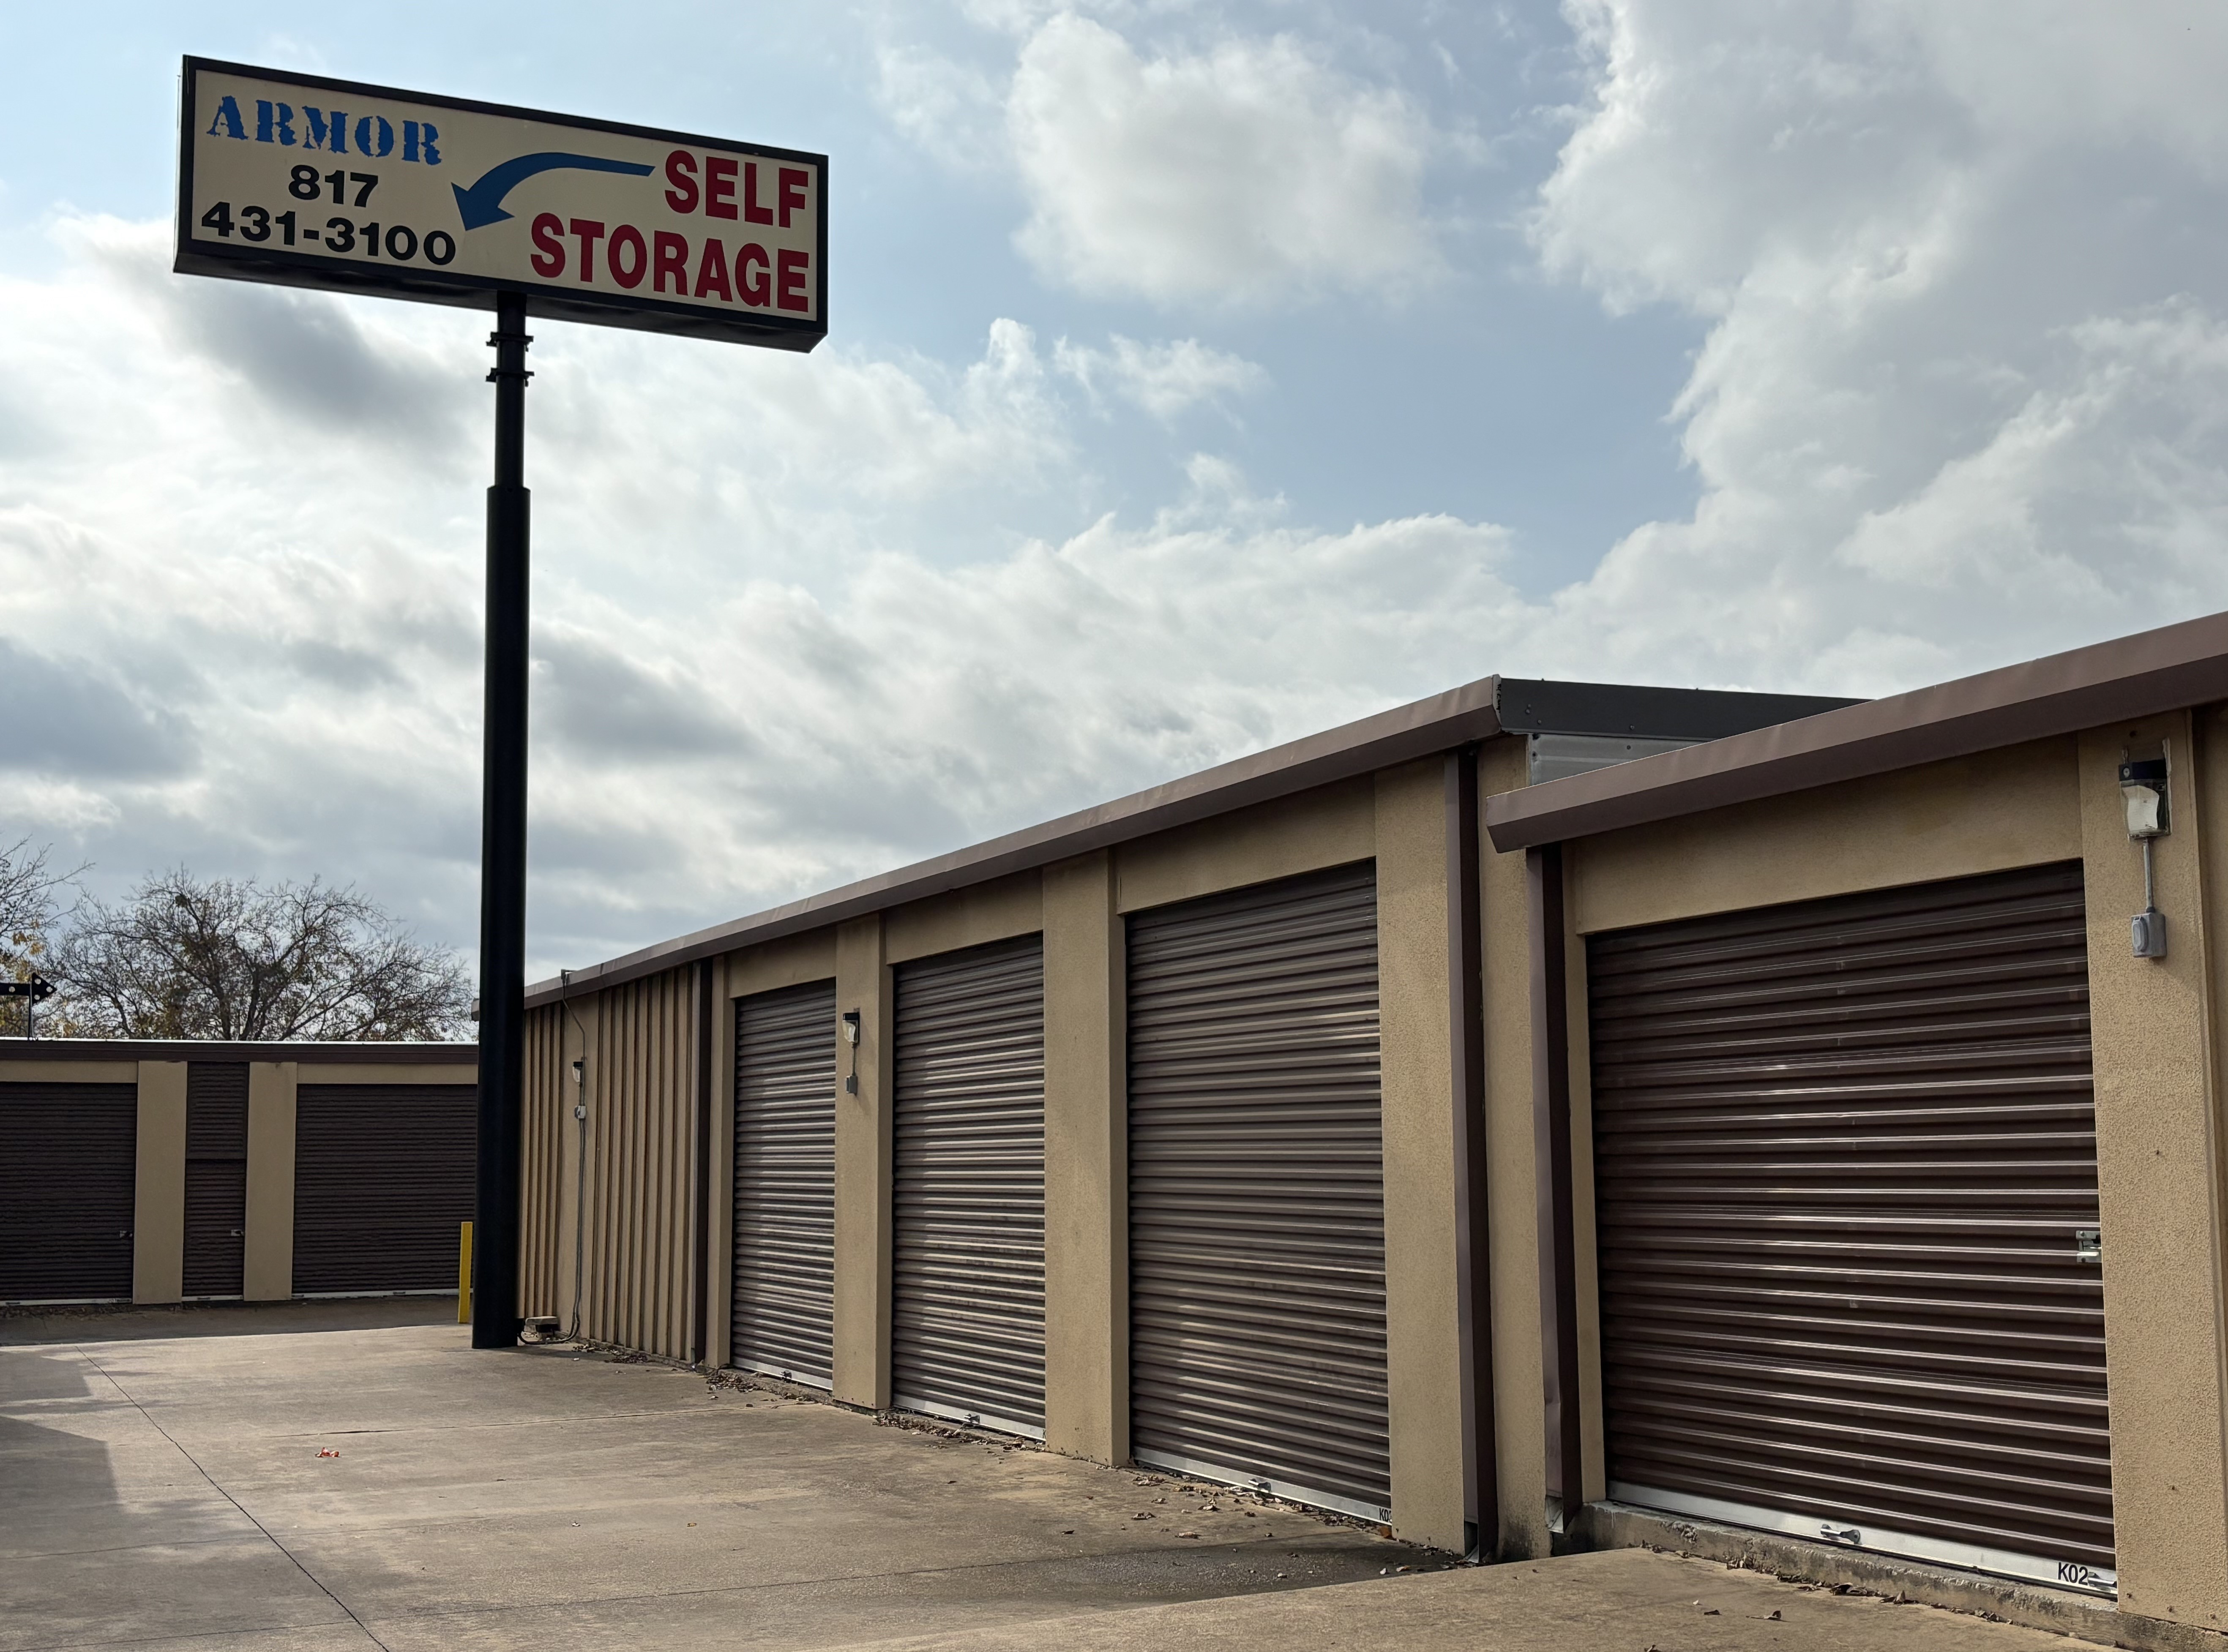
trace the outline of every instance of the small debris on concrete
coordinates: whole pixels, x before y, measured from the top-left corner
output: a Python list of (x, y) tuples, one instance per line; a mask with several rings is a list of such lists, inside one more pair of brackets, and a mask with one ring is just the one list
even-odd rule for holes
[(320, 1458), (338, 1458), (341, 1455), (340, 1451), (335, 1448), (320, 1448), (317, 1454)]
[(1766, 1615), (1764, 1621), (1770, 1621), (1773, 1622), (1783, 1621), (1781, 1610), (1774, 1609)]
[(1198, 1539), (1200, 1534), (1196, 1532), (1178, 1532), (1175, 1535), (1180, 1539)]

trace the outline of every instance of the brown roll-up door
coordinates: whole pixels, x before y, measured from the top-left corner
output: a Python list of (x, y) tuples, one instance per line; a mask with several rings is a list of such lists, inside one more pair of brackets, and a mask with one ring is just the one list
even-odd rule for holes
[(248, 1117), (248, 1069), (246, 1062), (192, 1062), (188, 1067), (182, 1294), (189, 1298), (238, 1298), (243, 1292)]
[(1241, 1483), (1373, 1519), (1390, 1518), (1376, 906), (1374, 869), (1367, 864), (1130, 915), (1128, 926), (1131, 1436), (1136, 1460)]
[(836, 987), (832, 980), (742, 998), (736, 1002), (735, 1123), (730, 1365), (823, 1387), (832, 1381), (836, 1101), (839, 1032)]
[(131, 1084), (0, 1083), (0, 1303), (128, 1301), (132, 1296), (133, 1237), (137, 1140), (137, 1087)]
[(292, 1283), (295, 1294), (361, 1294), (453, 1290), (457, 1287), (461, 1223), (473, 1218), (476, 1195), (477, 1088), (471, 1085), (300, 1085), (297, 1092), (295, 1215)]
[(1041, 1438), (1044, 1431), (1045, 1306), (1044, 1303), (1045, 1173), (1043, 949), (1040, 935), (905, 964), (895, 971), (893, 1387), (896, 1406)]
[(1725, 915), (1591, 937), (1588, 951), (1604, 1375), (1610, 1495), (1617, 1499), (1990, 1571), (2110, 1591), (2115, 1564), (2100, 1266), (2084, 1257), (2098, 1224), (2083, 883), (2075, 864)]

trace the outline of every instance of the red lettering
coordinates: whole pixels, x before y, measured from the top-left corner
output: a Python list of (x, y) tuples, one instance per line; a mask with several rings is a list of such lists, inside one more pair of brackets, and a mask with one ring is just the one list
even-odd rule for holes
[(744, 219), (750, 223), (771, 225), (774, 220), (771, 207), (759, 206), (758, 200), (758, 169), (755, 163), (746, 163), (744, 168), (745, 195)]
[(538, 251), (531, 257), (532, 266), (541, 277), (553, 278), (562, 275), (567, 258), (560, 239), (564, 229), (563, 222), (555, 214), (544, 212), (535, 216), (531, 227), (532, 239)]
[(810, 306), (804, 285), (810, 255), (802, 252), (782, 250), (778, 253), (778, 308), (809, 312)]
[(669, 154), (665, 163), (665, 172), (670, 186), (664, 195), (669, 206), (675, 213), (686, 214), (695, 211), (698, 202), (698, 187), (695, 181), (696, 163), (694, 156), (687, 151), (676, 150)]
[(694, 296), (700, 298), (715, 294), (724, 301), (733, 303), (728, 271), (722, 244), (715, 238), (707, 238), (700, 261)]
[(780, 227), (790, 227), (792, 211), (804, 208), (810, 204), (805, 187), (811, 175), (802, 169), (782, 168), (778, 173)]
[(738, 216), (734, 201), (734, 182), (738, 169), (738, 163), (729, 158), (707, 156), (704, 171), (704, 211), (707, 216), (733, 220)]
[[(735, 258), (734, 272), (741, 302), (750, 307), (765, 308), (771, 299), (771, 264), (765, 248), (754, 242), (739, 246)], [(759, 267), (754, 274), (747, 267), (754, 265)]]
[(659, 230), (653, 234), (653, 291), (663, 293), (669, 278), (676, 293), (683, 297), (688, 295), (688, 277), (687, 269), (688, 243), (685, 236)]
[(568, 228), (580, 241), (580, 262), (579, 277), (582, 283), (592, 282), (595, 242), (605, 234), (605, 226), (601, 221), (572, 219)]
[(642, 234), (634, 226), (622, 224), (611, 232), (607, 255), (608, 265), (613, 278), (624, 288), (631, 290), (640, 285), (649, 268), (650, 255)]

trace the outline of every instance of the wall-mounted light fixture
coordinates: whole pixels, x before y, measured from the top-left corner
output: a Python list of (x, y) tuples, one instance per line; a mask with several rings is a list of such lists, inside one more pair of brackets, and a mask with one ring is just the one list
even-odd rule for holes
[(861, 1016), (858, 1010), (842, 1011), (841, 1018), (842, 1035), (851, 1053), (851, 1068), (845, 1079), (844, 1087), (846, 1093), (854, 1095), (858, 1094), (857, 1054), (861, 1035)]
[(2169, 764), (2164, 748), (2155, 758), (2127, 758), (2119, 767), (2119, 781), (2124, 800), (2129, 836), (2142, 845), (2145, 895), (2145, 909), (2130, 920), (2133, 956), (2158, 960), (2167, 956), (2167, 919), (2155, 907), (2153, 850), (2154, 839), (2170, 832)]

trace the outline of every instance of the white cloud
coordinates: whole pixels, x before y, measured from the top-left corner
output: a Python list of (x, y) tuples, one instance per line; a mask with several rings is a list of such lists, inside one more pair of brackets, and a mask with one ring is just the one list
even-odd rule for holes
[[(1072, 501), (1088, 493), (1068, 386), (1082, 361), (1107, 393), (1164, 410), (1253, 384), (1257, 369), (1200, 345), (1121, 340), (1047, 363), (1027, 327), (1001, 320), (970, 366), (727, 350), (590, 328), (541, 328), (528, 413), (535, 526), (534, 844), (538, 962), (570, 962), (897, 863), (1482, 673), (1522, 605), (1501, 580), (1501, 532), (1428, 514), (1328, 533), (1286, 525), (1225, 460), (1194, 456), (1188, 490), (1157, 516), (1090, 520), (1034, 539), (1002, 526), (1037, 488)], [(0, 424), (0, 687), (37, 696), (52, 724), (0, 728), (11, 827), (65, 839), (118, 879), (157, 864), (356, 877), (451, 940), (470, 941), (477, 849), (480, 511), (485, 460), (483, 318), (470, 313), (302, 296), (170, 277), (163, 228), (95, 220), (65, 226), (70, 266), (54, 281), (0, 281), (0, 384), (42, 386)]]
[(1060, 340), (1054, 349), (1054, 365), (1094, 395), (1111, 394), (1132, 403), (1166, 424), (1198, 405), (1219, 402), (1223, 396), (1251, 393), (1266, 386), (1268, 374), (1257, 364), (1189, 339), (1149, 345), (1114, 334), (1104, 350)]
[(1003, 87), (980, 67), (963, 63), (919, 43), (884, 41), (876, 46), (876, 100), (884, 113), (905, 137), (942, 162), (964, 169), (992, 169), (1004, 164), (1006, 153), (1002, 127)]
[(2182, 5), (1971, 4), (1946, 10), (1898, 0), (1794, 7), (1751, 0), (1575, 0), (1569, 10), (1596, 56), (1596, 92), (1541, 192), (1531, 233), (1548, 267), (1590, 284), (1615, 307), (1668, 303), (1706, 320), (1710, 332), (1674, 412), (1704, 492), (1692, 520), (1649, 524), (1617, 547), (1591, 579), (1558, 596), (1564, 624), (1598, 627), (1604, 661), (1687, 678), (1861, 691), (1890, 689), (2228, 605), (2228, 495), (2220, 429), (2228, 393), (2228, 122), (2204, 87), (2228, 71), (2228, 23)]
[[(544, 329), (531, 401), (536, 542), (535, 907), (539, 962), (577, 962), (1066, 809), (1489, 672), (1834, 692), (1884, 692), (2228, 604), (2228, 122), (2208, 89), (2228, 75), (2223, 25), (2159, 6), (2110, 13), (1980, 0), (1953, 16), (1898, 0), (1588, 0), (1595, 80), (1528, 227), (1547, 266), (1618, 304), (1674, 306), (1706, 335), (1672, 414), (1701, 491), (1692, 518), (1642, 525), (1582, 578), (1534, 601), (1510, 589), (1507, 534), (1414, 505), (1342, 530), (1306, 524), (1221, 455), (1193, 453), (1164, 507), (1106, 515), (1084, 408), (1130, 404), (1162, 420), (1258, 392), (1263, 369), (1194, 339), (1042, 344), (1019, 320), (989, 321), (979, 359), (954, 365), (828, 346), (807, 358), (568, 327)], [(119, 877), (162, 863), (360, 878), (452, 939), (470, 940), (477, 844), (480, 499), (486, 464), (483, 319), (458, 312), (313, 298), (170, 277), (162, 226), (72, 222), (61, 275), (0, 283), (0, 688), (52, 708), (36, 730), (0, 720), (10, 821), (67, 838)], [(1048, 250), (1064, 279), (1162, 301), (1329, 290), (1328, 213), (1360, 211), (1352, 182), (1391, 153), (1323, 138), (1379, 95), (1279, 41), (1146, 56), (1101, 27), (1065, 15), (1015, 22), (1025, 59), (1013, 106)], [(1328, 163), (1327, 204), (1294, 204), (1284, 142)], [(1219, 195), (1179, 163), (1220, 145), (1252, 194)], [(1429, 255), (1421, 209), (1394, 189), (1392, 223)]]
[(1255, 304), (1328, 291), (1395, 297), (1438, 277), (1442, 265), (1421, 191), (1432, 135), (1422, 111), (1400, 91), (1351, 79), (1293, 36), (1231, 37), (1204, 51), (1145, 56), (1105, 24), (1064, 13), (1040, 26), (1023, 45), (1007, 104), (1008, 130), (1031, 214), (1016, 242), (1043, 274), (1089, 295), (1141, 297), (1159, 303)]

